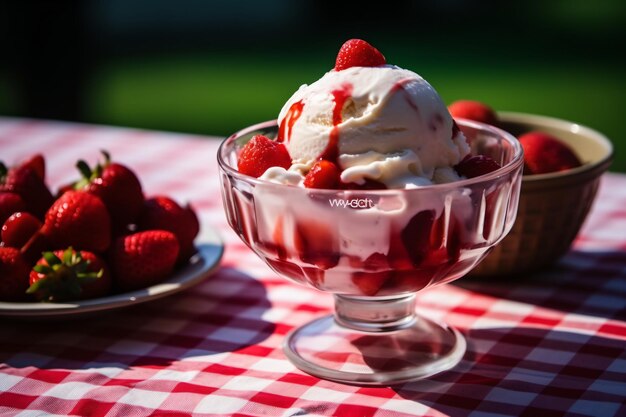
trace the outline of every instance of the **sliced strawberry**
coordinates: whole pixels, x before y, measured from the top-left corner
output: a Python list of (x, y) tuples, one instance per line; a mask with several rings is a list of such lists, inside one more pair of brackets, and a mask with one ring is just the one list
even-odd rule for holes
[(461, 226), (459, 222), (454, 216), (450, 216), (448, 229), (448, 233), (446, 245), (446, 248), (448, 256), (448, 262), (452, 264), (456, 263), (460, 258), (461, 252), (464, 243), (462, 233)]
[(319, 268), (325, 270), (333, 267), (337, 265), (339, 261), (340, 255), (337, 249), (333, 231), (328, 229), (325, 223), (312, 220), (305, 221), (301, 221), (296, 224), (294, 243), (295, 248), (301, 260), (306, 263), (315, 265)]
[(83, 251), (77, 251), (70, 248), (51, 252), (45, 252), (30, 273), (29, 287), (27, 293), (33, 295), (37, 300), (57, 302), (100, 297), (108, 294), (111, 288), (111, 277), (107, 266), (101, 258), (91, 252)]
[(25, 245), (42, 226), (41, 221), (31, 214), (27, 212), (17, 212), (10, 216), (5, 222), (2, 227), (1, 232), (2, 241), (5, 246), (20, 248)]
[(389, 269), (389, 262), (388, 264), (387, 256), (379, 252), (375, 252), (366, 258), (363, 262), (363, 268), (369, 271), (377, 271)]
[(338, 71), (353, 67), (373, 67), (385, 65), (386, 61), (381, 52), (364, 40), (358, 39), (350, 39), (343, 44), (340, 49), (336, 58), (335, 70)]
[(520, 136), (519, 140), (524, 150), (525, 174), (529, 175), (563, 171), (577, 167), (583, 164), (571, 148), (557, 138), (547, 133), (535, 131)]
[(483, 238), (488, 241), (490, 237), (494, 224), (495, 218), (495, 210), (497, 206), (498, 202), (497, 201), (500, 193), (500, 189), (497, 189), (486, 195), (485, 202), (485, 208), (483, 232)]
[(435, 219), (435, 211), (431, 210), (423, 210), (414, 215), (402, 231), (401, 238), (407, 253), (414, 267), (418, 267), (428, 255), (430, 248), (430, 240), (431, 232)]
[[(446, 215), (443, 213), (433, 221), (429, 232), (428, 226), (431, 222), (430, 211), (422, 211), (412, 218), (407, 228), (404, 229), (402, 236), (406, 251), (410, 259), (410, 266), (396, 261), (397, 268), (394, 272), (391, 283), (394, 289), (413, 292), (421, 290), (436, 280), (443, 278), (460, 256), (461, 243), (461, 235), (456, 221), (450, 217), (449, 223), (446, 227)], [(424, 232), (428, 235), (417, 239), (407, 239), (411, 228), (415, 237)]]
[(240, 153), (238, 161), (238, 169), (240, 173), (258, 178), (268, 169), (272, 167), (281, 167), (287, 169), (291, 166), (291, 158), (284, 144), (272, 140), (262, 135), (256, 135), (243, 147)]
[(478, 101), (466, 100), (458, 100), (449, 105), (448, 109), (453, 118), (463, 118), (492, 125), (498, 125), (498, 117), (495, 111), (487, 105)]
[(28, 264), (23, 258), (18, 249), (7, 247), (0, 247), (0, 300), (5, 301), (22, 301), (26, 297), (25, 293), (28, 287), (30, 268)]
[(369, 272), (363, 271), (353, 273), (351, 278), (353, 283), (359, 288), (363, 295), (369, 296), (373, 296), (378, 293), (390, 276), (390, 271)]
[(363, 270), (352, 274), (352, 281), (361, 291), (363, 295), (372, 296), (377, 294), (393, 273), (389, 269), (389, 265), (387, 256), (381, 253), (374, 253), (364, 260), (362, 266)]
[(393, 271), (388, 286), (394, 289), (395, 292), (416, 292), (426, 287), (437, 273), (438, 269), (430, 267), (422, 267), (414, 269)]
[(487, 174), (500, 168), (500, 165), (493, 159), (485, 155), (473, 155), (475, 156), (468, 155), (458, 164), (454, 168), (458, 174), (467, 178), (472, 178)]
[(317, 161), (304, 178), (304, 185), (306, 188), (327, 189), (338, 189), (340, 182), (340, 169), (332, 162), (324, 160)]

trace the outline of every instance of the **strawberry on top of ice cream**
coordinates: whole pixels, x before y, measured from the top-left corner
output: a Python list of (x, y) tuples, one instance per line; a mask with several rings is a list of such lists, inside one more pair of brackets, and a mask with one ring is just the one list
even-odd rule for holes
[(336, 61), (336, 67), (314, 83), (300, 87), (284, 105), (278, 116), (279, 131), (277, 141), (284, 144), (292, 160), (292, 166), (286, 169), (279, 166), (268, 169), (260, 178), (285, 184), (301, 184), (301, 180), (319, 160), (330, 161), (339, 168), (341, 183), (361, 186), (372, 181), (382, 184), (384, 188), (412, 188), (418, 186), (449, 182), (462, 179), (453, 167), (466, 157), (470, 150), (465, 138), (456, 126), (444, 103), (432, 86), (416, 73), (386, 63), (384, 56), (365, 41), (352, 39), (346, 42), (340, 51)]

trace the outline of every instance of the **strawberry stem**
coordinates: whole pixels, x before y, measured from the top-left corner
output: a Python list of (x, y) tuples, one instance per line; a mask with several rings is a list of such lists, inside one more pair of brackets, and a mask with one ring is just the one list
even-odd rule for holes
[(6, 165), (1, 161), (0, 162), (0, 180), (4, 178), (7, 174), (8, 173), (8, 169)]

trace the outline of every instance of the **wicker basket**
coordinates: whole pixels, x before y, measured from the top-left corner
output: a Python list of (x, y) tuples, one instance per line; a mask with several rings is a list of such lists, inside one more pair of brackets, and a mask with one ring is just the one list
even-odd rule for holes
[(593, 203), (599, 184), (601, 175), (607, 170), (612, 160), (613, 148), (609, 140), (597, 131), (566, 121), (547, 117), (517, 113), (500, 113), (501, 127), (517, 136), (532, 130), (540, 130), (554, 135), (571, 146), (583, 162), (583, 166), (563, 172), (537, 175), (529, 175), (523, 177), (517, 218), (512, 230), (469, 275), (475, 276), (514, 275), (534, 271), (552, 264), (566, 253), (581, 227)]

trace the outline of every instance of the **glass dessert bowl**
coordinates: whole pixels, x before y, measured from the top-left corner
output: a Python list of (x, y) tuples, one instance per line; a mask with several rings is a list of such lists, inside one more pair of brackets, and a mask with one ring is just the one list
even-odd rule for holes
[(482, 176), (450, 183), (406, 189), (368, 190), (324, 190), (278, 184), (241, 174), (237, 169), (238, 152), (255, 135), (277, 136), (276, 122), (266, 122), (240, 131), (224, 141), (217, 152), (224, 205), (229, 224), (244, 242), (280, 276), (334, 295), (336, 312), (293, 330), (285, 339), (284, 352), (299, 369), (316, 376), (345, 383), (388, 385), (426, 377), (453, 368), (465, 354), (466, 342), (457, 330), (418, 315), (415, 310), (416, 292), (460, 278), (473, 268), (509, 231), (514, 223), (518, 203), (523, 159), (521, 147), (515, 138), (502, 130), (483, 124), (460, 120), (458, 124), (470, 144), (473, 154), (486, 154), (501, 164), (501, 168)]

